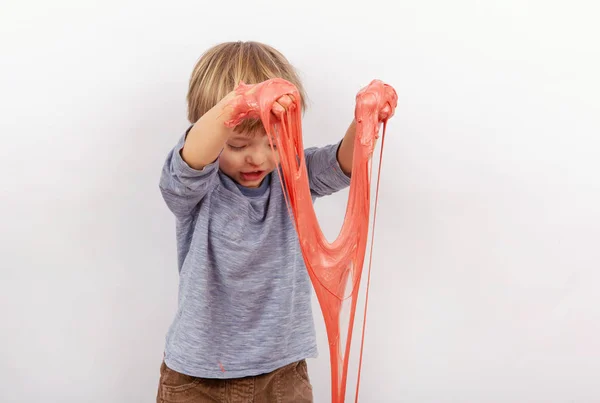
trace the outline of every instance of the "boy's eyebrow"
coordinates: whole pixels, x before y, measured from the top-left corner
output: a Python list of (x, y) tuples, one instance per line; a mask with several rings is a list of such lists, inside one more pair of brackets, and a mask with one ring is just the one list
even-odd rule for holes
[(235, 136), (235, 137), (233, 136), (228, 139), (232, 141), (246, 142), (252, 139), (248, 138), (248, 137)]
[(248, 140), (249, 140), (255, 137), (255, 133), (245, 132), (243, 133), (237, 133), (229, 138), (233, 139)]

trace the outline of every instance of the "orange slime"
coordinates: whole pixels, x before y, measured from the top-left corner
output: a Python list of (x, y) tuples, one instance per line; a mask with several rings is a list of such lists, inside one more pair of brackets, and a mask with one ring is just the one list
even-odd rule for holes
[[(329, 342), (332, 384), (332, 403), (343, 403), (345, 398), (348, 363), (360, 281), (365, 257), (369, 229), (372, 156), (379, 133), (380, 113), (387, 106), (390, 113), (383, 117), (383, 138), (387, 121), (392, 115), (397, 103), (397, 95), (392, 87), (376, 79), (356, 95), (355, 119), (357, 123), (348, 203), (342, 228), (336, 240), (330, 244), (323, 234), (317, 220), (311, 196), (302, 140), (300, 96), (294, 85), (282, 79), (272, 79), (256, 85), (240, 84), (235, 91), (239, 96), (232, 102), (233, 119), (225, 123), (233, 128), (246, 118), (260, 118), (268, 135), (273, 152), (275, 143), (279, 153), (282, 185), (298, 236), (305, 263), (323, 313)], [(349, 297), (344, 294), (349, 286), (351, 308), (346, 340), (343, 347), (340, 338), (341, 333), (340, 314), (343, 301)], [(295, 103), (278, 119), (271, 112), (273, 105), (282, 95), (292, 95)], [(357, 402), (362, 360), (362, 342), (361, 347), (356, 396)], [(364, 336), (365, 322), (363, 322), (362, 341)], [(366, 320), (367, 300), (364, 307)]]

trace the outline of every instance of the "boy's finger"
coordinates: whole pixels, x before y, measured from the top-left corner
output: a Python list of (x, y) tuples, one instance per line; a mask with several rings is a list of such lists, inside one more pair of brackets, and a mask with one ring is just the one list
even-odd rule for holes
[(276, 116), (279, 116), (283, 114), (286, 110), (279, 102), (276, 102), (273, 104), (272, 111)]
[(382, 109), (380, 113), (380, 116), (385, 119), (391, 117), (392, 113), (392, 109), (388, 102)]
[(284, 95), (277, 100), (278, 103), (286, 109), (290, 107), (293, 103), (293, 99), (288, 95)]

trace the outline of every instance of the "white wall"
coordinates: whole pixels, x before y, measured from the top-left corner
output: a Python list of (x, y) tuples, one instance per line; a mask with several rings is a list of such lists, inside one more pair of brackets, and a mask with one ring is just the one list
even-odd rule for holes
[[(158, 192), (157, 181), (165, 154), (185, 128), (185, 87), (194, 62), (207, 47), (224, 40), (257, 40), (271, 43), (285, 53), (302, 73), (312, 102), (304, 124), (306, 145), (338, 141), (351, 117), (355, 93), (375, 77), (391, 83), (400, 94), (397, 115), (390, 123), (386, 144), (361, 393), (361, 402), (445, 403), (600, 402), (600, 104), (598, 3), (591, 1), (457, 0), (365, 1), (358, 5), (320, 1), (287, 2), (15, 1), (0, 4), (0, 165), (0, 313), (4, 328), (0, 333), (0, 402), (148, 402), (154, 400), (165, 333), (175, 310), (177, 279), (173, 221)], [(321, 357), (309, 362), (317, 403), (329, 400), (329, 366), (323, 321), (317, 316)], [(333, 238), (342, 221), (346, 192), (316, 205), (327, 234)]]

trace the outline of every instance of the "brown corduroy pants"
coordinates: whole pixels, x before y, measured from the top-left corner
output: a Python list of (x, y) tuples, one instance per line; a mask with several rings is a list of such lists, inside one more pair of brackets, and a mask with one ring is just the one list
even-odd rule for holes
[(210, 379), (193, 377), (179, 373), (169, 368), (163, 361), (160, 371), (160, 378), (157, 396), (157, 403), (293, 403), (313, 403), (312, 389), (309, 378), (306, 361), (302, 360), (278, 369), (270, 373), (250, 377), (231, 379)]

